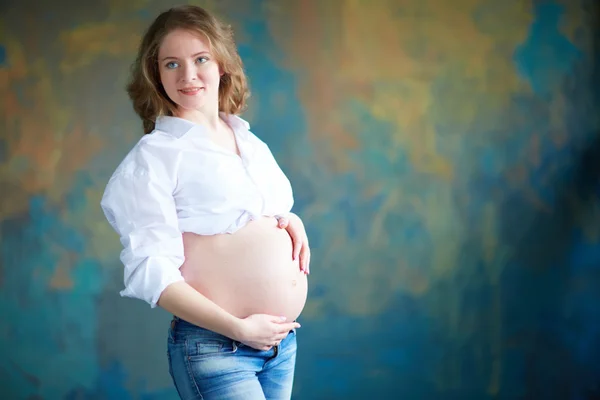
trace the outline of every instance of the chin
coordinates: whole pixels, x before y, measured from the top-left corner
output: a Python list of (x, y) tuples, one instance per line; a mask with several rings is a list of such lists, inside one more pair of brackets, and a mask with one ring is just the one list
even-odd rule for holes
[(192, 102), (188, 100), (189, 101), (182, 101), (177, 103), (178, 107), (182, 110), (187, 111), (194, 111), (202, 109), (205, 105), (206, 101), (194, 101)]

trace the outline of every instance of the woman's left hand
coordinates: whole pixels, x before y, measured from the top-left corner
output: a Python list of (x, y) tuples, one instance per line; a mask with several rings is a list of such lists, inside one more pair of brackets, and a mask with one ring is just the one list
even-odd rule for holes
[(291, 238), (293, 243), (293, 255), (292, 253), (293, 261), (300, 257), (300, 268), (307, 276), (310, 272), (310, 251), (308, 239), (303, 223), (299, 217), (292, 213), (286, 214), (288, 215), (278, 217), (278, 227), (287, 231)]

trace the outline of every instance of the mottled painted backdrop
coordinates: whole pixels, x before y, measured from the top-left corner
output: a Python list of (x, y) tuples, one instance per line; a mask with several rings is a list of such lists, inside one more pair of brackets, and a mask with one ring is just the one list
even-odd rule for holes
[[(600, 395), (600, 130), (596, 41), (598, 17), (593, 0), (531, 1), (503, 0), (249, 1), (197, 1), (233, 23), (254, 93), (246, 116), (257, 135), (270, 145), (296, 189), (296, 211), (305, 219), (313, 247), (310, 298), (301, 321), (295, 399), (598, 399)], [(123, 90), (140, 36), (153, 17), (174, 2), (154, 0), (57, 1), (5, 0), (0, 7), (0, 90), (1, 94), (0, 187), (0, 289), (0, 399), (175, 399), (166, 364), (167, 312), (117, 295), (123, 284), (119, 241), (102, 216), (99, 201), (109, 175), (143, 131)]]

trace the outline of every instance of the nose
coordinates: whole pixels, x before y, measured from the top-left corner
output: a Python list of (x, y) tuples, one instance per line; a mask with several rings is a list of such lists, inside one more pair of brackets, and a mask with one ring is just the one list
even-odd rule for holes
[(180, 76), (180, 80), (183, 82), (188, 82), (193, 81), (197, 79), (197, 75), (195, 65), (193, 65), (189, 63), (184, 63), (181, 69), (180, 70), (181, 75)]

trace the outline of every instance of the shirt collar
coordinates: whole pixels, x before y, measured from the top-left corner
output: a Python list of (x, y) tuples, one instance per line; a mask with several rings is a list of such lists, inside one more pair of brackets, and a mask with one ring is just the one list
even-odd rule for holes
[[(155, 129), (168, 133), (178, 138), (181, 138), (189, 132), (193, 130), (203, 131), (204, 130), (203, 126), (182, 118), (170, 116), (158, 116), (155, 122)], [(233, 114), (226, 114), (221, 112), (220, 115), (231, 127), (235, 132), (247, 132), (250, 127), (249, 123), (245, 120), (238, 116)]]
[(221, 116), (234, 130), (247, 131), (250, 129), (250, 125), (248, 122), (237, 115), (233, 114), (226, 114), (221, 112), (220, 114)]

